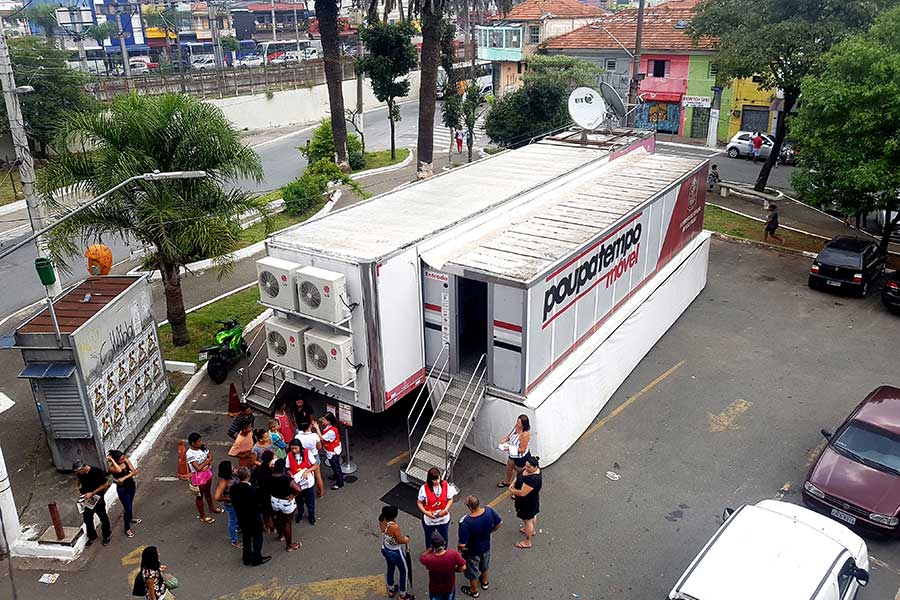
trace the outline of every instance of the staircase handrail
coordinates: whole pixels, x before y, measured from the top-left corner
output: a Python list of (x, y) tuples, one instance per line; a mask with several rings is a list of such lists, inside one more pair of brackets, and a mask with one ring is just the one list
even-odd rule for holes
[[(450, 466), (450, 454), (448, 446), (449, 433), (453, 428), (455, 437), (461, 426), (455, 424), (456, 418), (462, 408), (464, 403), (466, 404), (465, 410), (462, 414), (470, 414), (468, 410), (474, 398), (481, 395), (474, 392), (481, 387), (487, 366), (485, 362), (486, 354), (482, 354), (461, 397), (458, 405), (452, 416), (444, 433), (445, 441), (444, 449), (445, 457), (445, 477), (449, 476)], [(481, 370), (482, 372), (470, 399), (466, 400), (475, 378)]]
[[(413, 433), (418, 426), (432, 393), (432, 389), (427, 383), (432, 377), (437, 366), (445, 352), (449, 349), (449, 344), (444, 343), (441, 349), (429, 371), (426, 381), (426, 385), (422, 386), (413, 404), (407, 417), (408, 447), (410, 461), (413, 455), (412, 448), (412, 439)], [(440, 378), (443, 374), (448, 365), (450, 357), (449, 352), (444, 360), (437, 377)], [(414, 424), (410, 426), (413, 414), (418, 408), (419, 412)], [(425, 401), (419, 407), (419, 402), (424, 396)], [(427, 387), (428, 393), (424, 394)]]

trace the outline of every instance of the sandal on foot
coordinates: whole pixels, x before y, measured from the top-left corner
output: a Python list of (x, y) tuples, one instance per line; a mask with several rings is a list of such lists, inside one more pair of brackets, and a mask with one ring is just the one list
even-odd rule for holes
[(203, 517), (198, 516), (197, 518), (203, 522), (207, 524), (211, 524), (215, 522), (215, 519), (209, 516)]
[(524, 549), (531, 549), (534, 547), (531, 545), (525, 545), (525, 541), (519, 541), (514, 544), (515, 548)]
[(394, 598), (397, 593), (398, 589), (398, 587), (396, 586), (387, 590), (387, 594), (389, 598)]
[(235, 548), (238, 549), (242, 549), (242, 545), (241, 542), (235, 541), (237, 542), (231, 542), (230, 545)]
[(286, 550), (287, 552), (291, 552), (300, 549), (302, 545), (300, 542), (295, 542), (288, 546), (287, 546)]
[(480, 581), (481, 589), (487, 591), (489, 588), (489, 584), (490, 583), (486, 584)]
[(501, 488), (507, 488), (512, 484), (510, 483), (506, 483), (501, 481), (496, 484), (496, 487)]
[(475, 598), (478, 598), (481, 594), (477, 591), (473, 593), (468, 585), (464, 585), (462, 586), (461, 587), (461, 592), (465, 595)]
[(214, 509), (210, 509), (212, 513), (220, 514), (225, 512), (224, 509), (220, 508), (212, 508)]
[(127, 530), (125, 533), (126, 537), (131, 538), (133, 538), (135, 535), (133, 531), (131, 530)]

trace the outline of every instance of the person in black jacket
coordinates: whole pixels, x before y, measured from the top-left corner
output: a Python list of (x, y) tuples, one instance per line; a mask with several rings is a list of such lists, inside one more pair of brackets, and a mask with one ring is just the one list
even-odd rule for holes
[(237, 517), (243, 535), (243, 564), (250, 566), (258, 566), (271, 560), (271, 556), (262, 556), (263, 532), (263, 524), (259, 490), (249, 483), (250, 473), (249, 468), (241, 467), (237, 472), (239, 482), (231, 487), (230, 492), (231, 503)]

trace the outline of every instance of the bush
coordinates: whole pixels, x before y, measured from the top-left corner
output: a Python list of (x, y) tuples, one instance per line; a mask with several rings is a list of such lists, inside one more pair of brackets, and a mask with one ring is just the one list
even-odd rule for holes
[(516, 147), (527, 144), (534, 137), (540, 137), (555, 129), (561, 128), (570, 122), (567, 110), (567, 94), (565, 86), (561, 82), (543, 81), (532, 82), (494, 102), (485, 118), (485, 131), (489, 138), (496, 143), (511, 147)]
[[(307, 159), (311, 165), (323, 159), (334, 162), (335, 151), (334, 146), (333, 136), (330, 119), (323, 119), (318, 127), (315, 129), (311, 138), (305, 145), (297, 148)], [(359, 137), (353, 133), (348, 133), (347, 139), (348, 161), (355, 154), (363, 155), (362, 143)]]
[(348, 160), (352, 171), (359, 171), (365, 168), (366, 164), (366, 159), (364, 153), (361, 151), (357, 152), (353, 152), (348, 155)]
[(356, 183), (333, 162), (327, 159), (320, 159), (309, 166), (301, 177), (282, 188), (282, 196), (285, 202), (285, 209), (288, 214), (300, 215), (311, 209), (328, 190), (330, 183), (349, 185), (353, 191), (361, 195), (361, 190)]

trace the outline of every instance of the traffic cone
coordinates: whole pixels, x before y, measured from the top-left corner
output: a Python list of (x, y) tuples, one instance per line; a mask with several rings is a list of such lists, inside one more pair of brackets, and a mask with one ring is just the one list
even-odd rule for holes
[(234, 383), (231, 383), (229, 390), (228, 413), (229, 417), (234, 417), (238, 415), (241, 411), (240, 406), (241, 402)]
[(184, 441), (180, 439), (178, 449), (178, 464), (177, 475), (180, 480), (189, 480), (190, 475), (186, 458), (186, 450)]

